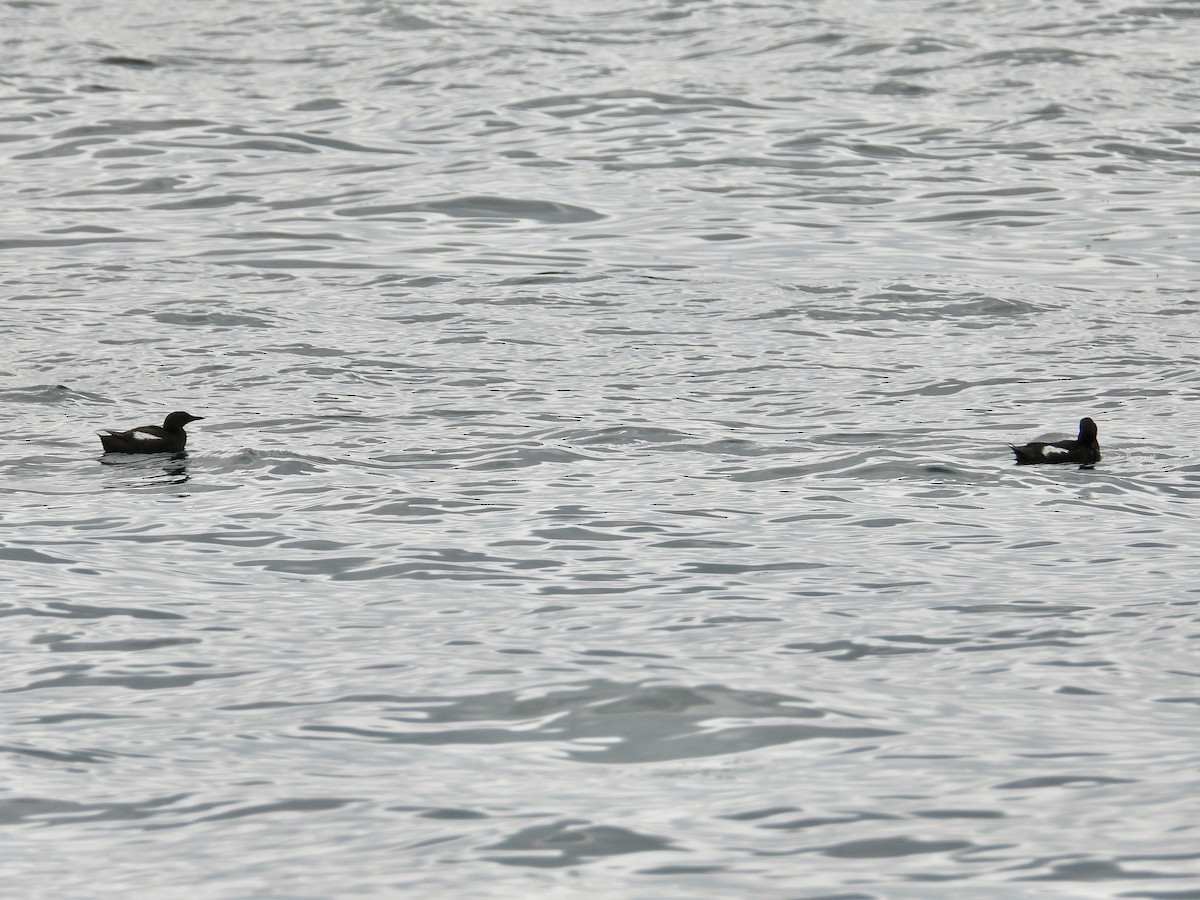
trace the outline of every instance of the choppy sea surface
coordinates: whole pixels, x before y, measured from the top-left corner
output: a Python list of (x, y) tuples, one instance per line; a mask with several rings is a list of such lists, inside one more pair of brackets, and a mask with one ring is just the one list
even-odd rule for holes
[[(294, 2), (20, 2), (0, 3), (0, 399), (6, 422), (0, 442), (0, 872), (4, 897), (303, 898), (357, 897), (1200, 898), (1200, 265), (1200, 7), (1193, 0), (1017, 2)], [(95, 430), (157, 422), (174, 408), (198, 414), (184, 456), (102, 455)], [(1014, 466), (1006, 443), (1072, 437), (1082, 415), (1098, 421), (1104, 460), (1094, 468)]]

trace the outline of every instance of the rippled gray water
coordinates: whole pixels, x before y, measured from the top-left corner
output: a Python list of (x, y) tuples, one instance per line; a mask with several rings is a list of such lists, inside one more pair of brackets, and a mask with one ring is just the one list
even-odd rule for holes
[[(8, 897), (1200, 897), (1200, 664), (1198, 228), (1200, 11), (1195, 2), (915, 3), (228, 3), (10, 3), (3, 5), (0, 394), (7, 420), (0, 459), (0, 617), (6, 660), (0, 715), (0, 874)], [(179, 407), (197, 414), (186, 458), (101, 456), (95, 429), (148, 423)], [(1006, 442), (1071, 436), (1081, 415), (1097, 419), (1105, 459), (1094, 469), (1013, 466)]]

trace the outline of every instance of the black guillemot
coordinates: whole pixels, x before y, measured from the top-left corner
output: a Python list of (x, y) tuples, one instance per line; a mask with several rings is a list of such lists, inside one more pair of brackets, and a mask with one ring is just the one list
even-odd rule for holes
[(1101, 458), (1097, 425), (1090, 417), (1084, 417), (1079, 424), (1079, 431), (1077, 439), (1060, 441), (1051, 443), (1041, 442), (1033, 442), (1020, 446), (1010, 445), (1018, 465), (1057, 463), (1071, 463), (1090, 465), (1098, 462)]
[(186, 412), (176, 411), (167, 415), (162, 426), (150, 425), (141, 426), (125, 431), (106, 430), (98, 433), (105, 452), (135, 453), (174, 453), (184, 450), (187, 438), (184, 428), (186, 424), (203, 418)]

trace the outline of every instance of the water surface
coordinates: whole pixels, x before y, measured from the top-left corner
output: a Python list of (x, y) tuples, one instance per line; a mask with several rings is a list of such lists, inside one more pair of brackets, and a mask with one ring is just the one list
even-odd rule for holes
[[(9, 417), (0, 455), (0, 621), (8, 659), (0, 759), (0, 870), (13, 896), (304, 897), (358, 896), (1192, 897), (1200, 888), (1196, 833), (1198, 546), (1196, 221), (1195, 4), (908, 4), (259, 4), (233, 0), (179, 7), (72, 2), (7, 5), (9, 65), (3, 76), (1, 396)], [(186, 456), (102, 457), (95, 429), (148, 423), (179, 407), (198, 414)], [(1070, 437), (1083, 414), (1097, 420), (1105, 459), (1094, 469), (1013, 466), (1006, 442)]]

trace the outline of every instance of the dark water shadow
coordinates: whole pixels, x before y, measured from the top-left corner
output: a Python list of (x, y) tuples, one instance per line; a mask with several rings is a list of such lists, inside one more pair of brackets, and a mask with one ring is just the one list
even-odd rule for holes
[(118, 469), (130, 477), (126, 484), (183, 484), (189, 481), (191, 477), (186, 462), (189, 456), (185, 450), (172, 454), (144, 454), (106, 453), (99, 458), (100, 464)]

